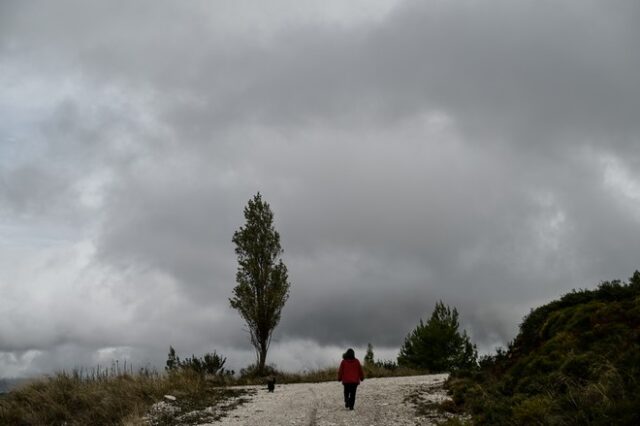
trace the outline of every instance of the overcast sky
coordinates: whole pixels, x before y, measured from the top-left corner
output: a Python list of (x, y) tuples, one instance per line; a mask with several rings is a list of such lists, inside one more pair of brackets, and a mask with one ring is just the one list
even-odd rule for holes
[(421, 317), (427, 319), (438, 299), (460, 310), (462, 325), (483, 352), (510, 341), (528, 311), (574, 288), (593, 287), (603, 280), (629, 278), (640, 263), (640, 3), (634, 0), (517, 1), (435, 0), (107, 1), (0, 1), (0, 378), (127, 360), (137, 366), (162, 365), (171, 344), (181, 356), (219, 351), (236, 370), (255, 360), (240, 316), (228, 306), (237, 267), (231, 235), (243, 222), (242, 208), (258, 190), (272, 207), (292, 285), (268, 359), (285, 371), (334, 365), (348, 345), (361, 350), (371, 341), (378, 358), (394, 358), (404, 338)]

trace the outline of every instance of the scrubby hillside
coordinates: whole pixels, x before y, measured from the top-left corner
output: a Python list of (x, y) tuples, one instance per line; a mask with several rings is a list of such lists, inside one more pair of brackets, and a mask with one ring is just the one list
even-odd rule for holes
[(508, 349), (482, 361), (480, 371), (452, 377), (448, 384), (456, 403), (473, 414), (476, 424), (528, 424), (555, 425), (586, 424), (606, 425), (617, 424), (640, 424), (640, 273), (636, 271), (628, 284), (616, 281), (602, 283), (594, 290), (573, 291), (560, 299), (531, 311), (520, 326), (520, 332)]

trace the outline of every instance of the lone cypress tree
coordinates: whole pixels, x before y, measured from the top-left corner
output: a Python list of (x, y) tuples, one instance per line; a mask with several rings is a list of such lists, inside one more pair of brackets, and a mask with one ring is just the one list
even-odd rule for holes
[(459, 332), (458, 312), (456, 308), (451, 309), (441, 301), (437, 304), (429, 320), (425, 325), (421, 319), (416, 328), (406, 337), (398, 358), (398, 365), (424, 369), (434, 372), (440, 372), (472, 367), (476, 365), (477, 359), (477, 351), (475, 346), (471, 343), (466, 331)]
[(238, 260), (238, 267), (236, 275), (237, 286), (233, 289), (233, 297), (229, 299), (232, 307), (237, 310), (245, 321), (257, 356), (257, 374), (263, 374), (268, 350), (273, 332), (280, 320), (282, 309), (289, 296), (290, 284), (288, 280), (287, 268), (280, 258), (283, 251), (280, 245), (280, 237), (273, 225), (273, 214), (268, 203), (264, 202), (259, 191), (244, 209), (246, 223), (234, 233), (232, 241), (236, 246), (235, 250)]

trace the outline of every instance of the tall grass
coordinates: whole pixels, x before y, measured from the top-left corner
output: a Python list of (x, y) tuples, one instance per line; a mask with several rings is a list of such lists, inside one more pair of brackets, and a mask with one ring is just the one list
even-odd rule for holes
[(135, 373), (95, 369), (91, 372), (76, 370), (70, 373), (62, 372), (49, 377), (35, 380), (12, 391), (0, 399), (0, 425), (96, 425), (143, 424), (143, 418), (154, 403), (162, 401), (165, 394), (175, 395), (182, 411), (202, 409), (215, 405), (240, 393), (219, 387), (219, 383), (194, 372), (185, 371), (169, 374), (161, 374), (154, 371), (142, 371)]

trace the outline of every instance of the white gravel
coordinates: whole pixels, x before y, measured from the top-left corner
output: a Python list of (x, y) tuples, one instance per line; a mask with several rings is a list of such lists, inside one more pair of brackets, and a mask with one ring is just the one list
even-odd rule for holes
[(446, 374), (420, 376), (367, 379), (358, 387), (355, 408), (352, 412), (344, 408), (343, 387), (339, 382), (304, 384), (277, 385), (274, 393), (268, 393), (265, 386), (246, 387), (257, 391), (248, 402), (238, 407), (221, 420), (208, 425), (213, 426), (262, 426), (273, 425), (329, 426), (342, 425), (364, 426), (379, 425), (428, 425), (435, 424), (435, 420), (444, 418), (437, 414), (427, 416), (417, 417), (413, 406), (407, 397), (419, 391), (422, 400), (439, 401), (448, 398), (441, 386), (447, 378)]

